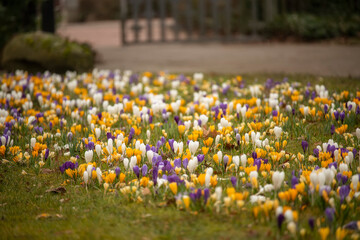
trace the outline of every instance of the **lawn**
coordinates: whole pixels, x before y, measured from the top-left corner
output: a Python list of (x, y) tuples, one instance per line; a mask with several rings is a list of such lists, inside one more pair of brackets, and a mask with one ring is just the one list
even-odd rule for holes
[[(359, 229), (350, 229), (349, 223), (359, 221), (360, 187), (355, 176), (359, 177), (359, 152), (360, 122), (360, 78), (322, 78), (306, 75), (259, 74), (255, 75), (227, 76), (192, 74), (185, 75), (161, 73), (119, 73), (97, 72), (85, 75), (68, 74), (64, 77), (49, 74), (32, 76), (19, 72), (15, 75), (2, 74), (2, 82), (0, 122), (1, 139), (0, 184), (0, 235), (2, 239), (47, 239), (51, 238), (90, 239), (220, 239), (259, 238), (283, 239), (359, 238)], [(183, 151), (176, 146), (183, 142)], [(317, 155), (313, 150), (319, 146)], [(240, 160), (243, 154), (246, 161)]]

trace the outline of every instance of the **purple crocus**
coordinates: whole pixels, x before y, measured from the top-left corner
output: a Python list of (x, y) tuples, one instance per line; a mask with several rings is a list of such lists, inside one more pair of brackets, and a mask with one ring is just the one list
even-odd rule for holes
[(314, 148), (313, 153), (315, 157), (319, 157), (319, 149), (318, 148)]
[(152, 177), (154, 185), (154, 187), (157, 183), (158, 173), (158, 168), (155, 166), (154, 165), (152, 172)]
[(182, 159), (178, 158), (174, 160), (174, 167), (177, 168), (175, 167), (181, 168), (181, 160)]
[(236, 188), (237, 184), (237, 178), (234, 176), (232, 176), (230, 180), (234, 188)]
[(335, 209), (330, 207), (328, 207), (327, 209), (326, 207), (325, 213), (326, 219), (327, 219), (329, 223), (333, 222), (335, 213)]
[(118, 167), (115, 168), (116, 177), (118, 177), (120, 173), (120, 168)]
[(229, 161), (229, 158), (226, 154), (223, 158), (224, 166), (226, 170), (227, 165)]
[(44, 159), (47, 160), (49, 156), (49, 151), (48, 147), (45, 151)]
[(315, 219), (311, 217), (311, 218), (308, 219), (308, 223), (312, 231), (314, 230), (315, 223)]
[(41, 127), (35, 127), (34, 129), (36, 133), (40, 135), (41, 133), (42, 135), (43, 129), (42, 127)]
[(183, 165), (186, 170), (188, 163), (188, 159), (186, 158), (184, 159), (183, 160)]
[(73, 170), (78, 167), (78, 163), (76, 163), (78, 162), (74, 163), (70, 161), (65, 162), (61, 167), (60, 165), (60, 170), (63, 174), (64, 173), (66, 169), (71, 169)]
[(332, 123), (331, 128), (331, 134), (332, 136), (335, 132), (335, 127)]
[(345, 113), (343, 110), (340, 114), (340, 118), (342, 123), (344, 122), (345, 117)]
[(324, 111), (326, 115), (328, 111), (328, 107), (329, 108), (327, 104), (324, 105)]
[(136, 164), (133, 168), (133, 171), (137, 177), (138, 178), (139, 178), (140, 172), (140, 170), (138, 166)]
[(175, 116), (174, 119), (177, 125), (178, 123), (179, 125), (179, 120), (180, 120), (179, 116)]
[(282, 213), (277, 216), (277, 221), (278, 227), (280, 230), (283, 222), (284, 222), (285, 218), (285, 217)]
[(204, 203), (206, 204), (208, 199), (210, 196), (210, 190), (207, 188), (205, 188), (204, 191)]
[(70, 131), (67, 135), (68, 139), (68, 141), (72, 141), (73, 137), (73, 133), (71, 132)]
[(197, 155), (198, 163), (201, 163), (204, 159), (205, 158), (204, 154), (199, 154)]
[(339, 117), (339, 112), (338, 111), (334, 111), (334, 116), (336, 121), (338, 121)]
[(144, 164), (141, 169), (142, 175), (142, 176), (146, 176), (148, 171), (148, 168), (146, 164)]
[(304, 155), (308, 147), (308, 142), (304, 140), (303, 140), (301, 144), (304, 152)]
[(343, 202), (345, 198), (349, 195), (350, 191), (350, 187), (347, 185), (343, 185), (342, 187), (341, 185), (339, 192), (341, 204)]
[(240, 145), (240, 143), (241, 137), (239, 133), (237, 133), (236, 136), (237, 144)]
[(297, 177), (295, 176), (293, 176), (291, 180), (291, 185), (293, 189), (295, 189), (297, 184), (299, 183), (299, 181)]

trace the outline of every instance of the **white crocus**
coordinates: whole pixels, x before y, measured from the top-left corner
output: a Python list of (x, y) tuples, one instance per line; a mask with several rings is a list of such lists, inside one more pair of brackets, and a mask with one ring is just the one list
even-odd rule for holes
[(359, 141), (360, 139), (360, 128), (357, 128), (356, 131), (356, 136), (358, 139)]
[(96, 153), (100, 159), (101, 151), (101, 145), (97, 144), (96, 144), (95, 149)]
[(200, 117), (199, 117), (201, 121), (201, 126), (203, 126), (207, 124), (208, 120), (208, 116), (204, 115), (200, 115)]
[(240, 161), (240, 157), (236, 155), (236, 156), (233, 157), (232, 160), (234, 162), (236, 169), (236, 171), (239, 167)]
[(136, 156), (132, 156), (130, 159), (130, 164), (129, 165), (131, 171), (136, 165), (137, 163), (137, 157)]
[(285, 177), (285, 173), (283, 172), (275, 171), (272, 176), (272, 180), (274, 187), (275, 191), (276, 190), (280, 189)]
[(35, 148), (34, 147), (36, 143), (36, 139), (35, 138), (31, 138), (30, 142), (31, 148)]
[(107, 149), (109, 154), (111, 155), (113, 152), (113, 142), (112, 138), (109, 138), (108, 141)]
[(353, 175), (352, 178), (353, 189), (356, 191), (357, 191), (357, 189), (359, 181), (359, 175), (357, 174), (355, 175)]
[(128, 170), (129, 166), (129, 159), (128, 158), (124, 158), (123, 162), (125, 170)]
[(277, 140), (280, 139), (282, 131), (282, 128), (277, 126), (275, 126), (274, 129), (274, 133)]
[(149, 162), (152, 163), (152, 160), (154, 156), (154, 152), (151, 150), (150, 150), (146, 152), (147, 157)]
[(93, 165), (89, 164), (87, 167), (86, 172), (88, 173), (88, 177), (92, 178), (91, 177), (92, 175)]
[(205, 187), (209, 187), (210, 185), (210, 183), (211, 177), (213, 173), (213, 169), (211, 167), (206, 170), (205, 181)]
[(95, 128), (95, 133), (96, 139), (100, 139), (99, 138), (101, 134), (101, 129), (99, 128)]
[(242, 154), (241, 157), (241, 163), (242, 167), (244, 167), (245, 169), (247, 161), (247, 157), (246, 154)]
[(339, 165), (339, 169), (340, 173), (342, 173), (343, 175), (343, 173), (348, 171), (348, 165), (346, 163), (342, 163)]
[(93, 157), (93, 150), (89, 150), (85, 152), (85, 159), (86, 163), (88, 163), (92, 161)]
[(197, 167), (198, 165), (198, 161), (197, 157), (193, 157), (195, 158), (192, 158), (189, 162), (187, 167), (190, 173), (193, 173)]
[(89, 177), (88, 172), (85, 171), (83, 175), (83, 179), (86, 185), (88, 184)]
[(192, 139), (189, 143), (189, 150), (192, 156), (194, 156), (194, 155), (196, 152), (199, 146), (199, 142), (197, 141), (192, 141)]
[(223, 155), (222, 151), (218, 151), (217, 154), (219, 163), (220, 165), (223, 159)]
[(97, 178), (100, 185), (102, 182), (102, 172), (100, 168), (98, 167), (96, 170)]

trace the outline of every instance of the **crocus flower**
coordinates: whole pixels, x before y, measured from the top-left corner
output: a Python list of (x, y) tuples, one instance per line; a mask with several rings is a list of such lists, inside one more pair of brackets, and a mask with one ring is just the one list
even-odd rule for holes
[(86, 185), (88, 184), (89, 176), (87, 171), (85, 171), (83, 175), (83, 178)]
[(305, 153), (308, 147), (308, 142), (304, 140), (303, 140), (301, 144), (304, 152)]
[(118, 167), (115, 168), (116, 177), (118, 177), (120, 173), (120, 168)]
[(230, 179), (232, 184), (234, 188), (236, 188), (237, 182), (237, 178), (233, 176), (232, 175), (231, 179)]
[(146, 164), (144, 164), (141, 169), (142, 175), (142, 176), (146, 176), (147, 174), (148, 168)]
[(326, 115), (328, 111), (328, 105), (326, 103), (324, 106), (324, 111)]
[(274, 133), (276, 137), (277, 140), (279, 140), (281, 136), (282, 130), (282, 128), (280, 127), (275, 126), (274, 129)]
[(45, 151), (44, 159), (47, 160), (49, 156), (49, 151), (48, 147)]
[(153, 182), (156, 187), (158, 175), (158, 168), (155, 166), (154, 165), (152, 172), (153, 175), (152, 176)]
[(89, 150), (85, 152), (85, 159), (86, 163), (88, 163), (92, 161), (93, 155), (93, 150)]
[(340, 117), (342, 124), (344, 122), (345, 116), (345, 112), (344, 111), (340, 113)]
[(133, 171), (137, 177), (138, 178), (139, 178), (140, 170), (138, 166), (136, 165), (133, 167)]
[(227, 166), (227, 165), (229, 161), (229, 158), (226, 154), (223, 159), (225, 170)]
[(272, 180), (274, 187), (275, 190), (281, 189), (280, 188), (283, 182), (285, 177), (285, 173), (283, 172), (275, 171), (272, 176)]
[(310, 227), (310, 228), (313, 232), (315, 224), (315, 219), (311, 217), (311, 218), (308, 219), (308, 223)]
[(205, 188), (204, 191), (204, 204), (206, 204), (208, 199), (210, 196), (210, 190), (207, 188)]
[(335, 210), (334, 208), (328, 207), (327, 209), (326, 207), (325, 214), (326, 218), (330, 223), (333, 222), (334, 218)]
[(277, 218), (277, 224), (279, 229), (281, 229), (282, 224), (285, 220), (285, 217), (282, 213), (278, 215)]
[(198, 154), (197, 157), (199, 163), (201, 163), (204, 159), (205, 158), (204, 154)]
[(350, 222), (345, 225), (344, 224), (344, 229), (353, 230), (359, 230), (360, 222), (358, 221), (352, 221)]
[(342, 187), (341, 185), (339, 192), (341, 204), (343, 202), (345, 198), (349, 195), (350, 191), (350, 187), (347, 185), (343, 185)]

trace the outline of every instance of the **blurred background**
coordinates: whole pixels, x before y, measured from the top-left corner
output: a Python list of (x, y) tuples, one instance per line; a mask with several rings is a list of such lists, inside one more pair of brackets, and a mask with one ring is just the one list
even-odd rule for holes
[[(198, 51), (205, 43), (218, 50), (217, 55), (225, 45), (230, 46), (238, 45), (240, 49), (243, 43), (247, 49), (257, 43), (260, 48), (269, 43), (282, 44), (326, 43), (352, 45), (360, 45), (360, 0), (193, 0), (45, 0), (1, 0), (0, 5), (0, 41), (1, 67), (5, 69), (25, 68), (30, 65), (36, 70), (47, 68), (54, 71), (62, 71), (66, 69), (82, 71), (90, 69), (95, 66), (112, 68), (117, 67), (133, 67), (114, 55), (127, 55), (132, 48), (132, 55), (149, 50), (144, 48), (144, 44), (168, 51), (172, 45), (175, 53), (177, 48), (185, 46), (162, 44), (163, 43), (187, 43), (191, 51)], [(60, 64), (62, 60), (66, 62), (75, 57), (82, 63)], [(41, 63), (39, 57), (29, 57), (40, 51), (44, 59)], [(153, 65), (148, 64), (148, 70), (158, 70)], [(351, 61), (359, 60), (354, 56)], [(50, 66), (59, 63), (59, 67)], [(86, 58), (90, 59), (87, 63)]]

